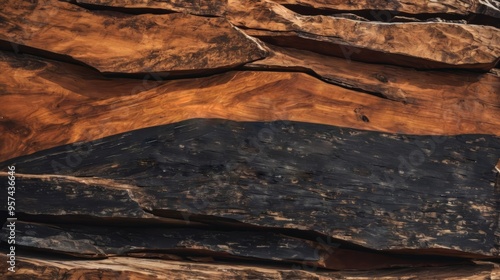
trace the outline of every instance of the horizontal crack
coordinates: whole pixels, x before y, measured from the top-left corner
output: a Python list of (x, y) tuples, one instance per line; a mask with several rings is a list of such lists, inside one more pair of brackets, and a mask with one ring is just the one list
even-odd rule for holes
[(252, 66), (250, 67), (245, 65), (236, 70), (260, 71), (275, 72), (295, 72), (304, 73), (323, 81), (343, 88), (355, 90), (355, 91), (378, 97), (383, 99), (405, 103), (406, 102), (397, 99), (386, 96), (379, 92), (365, 90), (355, 85), (342, 82), (342, 81), (327, 77), (317, 74), (314, 70), (308, 69), (304, 67), (290, 67), (268, 66), (263, 65), (261, 66)]
[[(140, 7), (128, 7), (122, 6), (104, 5), (94, 4), (82, 2), (75, 0), (59, 0), (61, 1), (69, 3), (91, 11), (115, 12), (125, 14), (133, 15), (150, 14), (154, 14), (159, 15), (166, 14), (181, 13), (185, 11), (183, 11), (157, 7)], [(197, 13), (193, 11), (189, 12), (189, 14), (201, 16), (206, 17), (220, 17), (219, 15), (213, 14), (201, 13)]]
[(134, 15), (143, 14), (166, 14), (179, 13), (176, 11), (166, 9), (150, 8), (136, 8), (118, 7), (92, 4), (82, 3), (73, 0), (71, 1), (65, 1), (67, 2), (88, 10), (95, 11), (108, 11), (117, 12), (121, 13)]
[(86, 67), (94, 71), (99, 72), (97, 69), (79, 60), (77, 60), (70, 56), (49, 51), (20, 44), (15, 43), (0, 39), (0, 50), (11, 52), (22, 55), (23, 54), (28, 54), (39, 57), (52, 60), (60, 61), (68, 63)]
[(427, 13), (411, 14), (398, 11), (382, 10), (341, 10), (322, 8), (317, 8), (293, 4), (284, 4), (283, 6), (292, 11), (298, 14), (307, 16), (322, 15), (355, 19), (360, 20), (387, 22), (423, 22), (428, 21), (432, 22), (437, 21), (463, 23), (479, 25), (488, 25), (496, 27), (500, 27), (500, 21), (496, 18), (491, 16), (480, 14), (476, 14), (472, 13), (467, 15), (454, 14), (448, 13)]

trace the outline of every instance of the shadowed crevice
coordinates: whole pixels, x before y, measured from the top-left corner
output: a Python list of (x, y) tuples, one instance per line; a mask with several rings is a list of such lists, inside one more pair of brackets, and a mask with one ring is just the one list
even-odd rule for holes
[[(328, 16), (352, 18), (353, 19), (357, 16), (362, 20), (384, 22), (430, 22), (439, 21), (461, 23), (468, 24), (493, 26), (499, 29), (500, 25), (500, 21), (499, 18), (483, 14), (476, 14), (472, 13), (468, 15), (464, 15), (447, 13), (422, 13), (414, 14), (397, 11), (368, 9), (364, 10), (342, 10), (323, 8), (317, 8), (295, 4), (283, 4), (284, 7), (298, 14), (308, 16), (323, 15)], [(349, 16), (350, 15), (354, 15), (355, 17)]]

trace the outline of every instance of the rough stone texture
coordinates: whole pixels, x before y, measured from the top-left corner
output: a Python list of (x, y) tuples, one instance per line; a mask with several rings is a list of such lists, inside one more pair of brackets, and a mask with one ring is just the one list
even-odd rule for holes
[(105, 7), (114, 8), (125, 8), (120, 11), (132, 13), (159, 12), (161, 12), (165, 10), (173, 12), (181, 12), (199, 15), (210, 16), (220, 16), (224, 14), (227, 6), (227, 0), (202, 0), (194, 1), (172, 0), (156, 0), (152, 1), (148, 0), (76, 0), (76, 3), (81, 4), (86, 4), (95, 5), (95, 7), (89, 6), (96, 9)]
[[(87, 143), (60, 147), (2, 163), (0, 167), (16, 164), (18, 174), (53, 174), (111, 179), (132, 186), (121, 189), (98, 182), (89, 184), (58, 177), (19, 177), (18, 194), (30, 203), (20, 202), (18, 211), (32, 215), (85, 215), (97, 217), (137, 217), (128, 213), (139, 206), (156, 215), (171, 218), (180, 218), (182, 213), (189, 215), (206, 215), (259, 226), (309, 230), (376, 250), (448, 250), (459, 251), (441, 254), (468, 256), (498, 256), (498, 217), (495, 167), (500, 156), (500, 138), (483, 135), (463, 135), (451, 137), (411, 136), (386, 134), (295, 122), (258, 123), (195, 119), (174, 124), (130, 132)], [(191, 217), (193, 221), (211, 223), (210, 219)]]
[(359, 10), (372, 10), (371, 15), (375, 17), (379, 15), (382, 20), (387, 18), (387, 15), (396, 15), (400, 13), (411, 14), (449, 14), (453, 15), (456, 14), (464, 16), (471, 16), (471, 14), (482, 14), (491, 16), (496, 18), (500, 18), (500, 8), (498, 1), (482, 0), (455, 0), (433, 1), (400, 0), (398, 1), (384, 1), (380, 0), (374, 1), (370, 0), (360, 1), (326, 0), (274, 0), (274, 2), (285, 5), (297, 5), (300, 7), (312, 7), (317, 9), (346, 10), (356, 11)]
[[(216, 260), (239, 260), (267, 262), (295, 267), (306, 266), (314, 268), (343, 269), (356, 269), (361, 270), (385, 268), (398, 266), (402, 267), (441, 266), (455, 264), (471, 264), (471, 262), (458, 259), (454, 260), (438, 259), (426, 256), (389, 255), (379, 253), (340, 248), (337, 243), (325, 244), (297, 238), (289, 237), (282, 234), (265, 231), (222, 231), (215, 229), (152, 227), (143, 228), (123, 227), (112, 227), (53, 225), (36, 223), (18, 222), (16, 226), (16, 244), (46, 252), (68, 255), (83, 258), (101, 259), (116, 256), (132, 256), (146, 258), (156, 258), (178, 260), (196, 260), (212, 262)], [(1, 234), (2, 241), (7, 241), (7, 234)], [(4, 231), (8, 233), (8, 227), (3, 227)]]
[[(386, 270), (364, 271), (352, 271), (332, 272), (318, 271), (308, 267), (304, 270), (294, 269), (289, 266), (251, 265), (240, 265), (228, 263), (219, 263), (215, 264), (205, 263), (181, 262), (168, 260), (150, 259), (141, 259), (126, 257), (115, 257), (103, 260), (72, 260), (36, 255), (28, 255), (19, 258), (20, 270), (9, 278), (15, 280), (36, 279), (47, 280), (60, 279), (77, 280), (84, 279), (94, 280), (107, 279), (135, 279), (139, 280), (160, 279), (190, 279), (204, 280), (215, 279), (261, 279), (282, 280), (286, 279), (293, 280), (297, 279), (312, 280), (347, 279), (387, 279), (391, 280), (408, 279), (427, 279), (431, 278), (444, 279), (464, 279), (471, 280), (494, 279), (500, 275), (498, 264), (484, 262), (480, 262), (475, 265), (465, 265), (434, 268), (399, 268)], [(5, 270), (7, 266), (6, 257), (2, 254), (0, 258), (0, 269)]]
[[(264, 0), (230, 0), (226, 3), (221, 1), (184, 4), (177, 1), (154, 2), (136, 1), (83, 1), (94, 9), (114, 7), (119, 11), (90, 11), (69, 3), (52, 0), (38, 1), (34, 4), (26, 0), (6, 2), (1, 15), (4, 22), (2, 40), (50, 52), (65, 55), (94, 67), (103, 72), (123, 72), (127, 73), (150, 72), (183, 71), (234, 67), (244, 62), (263, 58), (265, 54), (256, 41), (244, 34), (252, 35), (275, 44), (297, 48), (302, 48), (340, 57), (374, 63), (387, 63), (418, 68), (466, 68), (486, 71), (498, 64), (500, 53), (500, 37), (498, 28), (482, 25), (471, 25), (448, 21), (444, 22), (438, 21), (421, 23), (389, 24), (376, 21), (362, 21), (327, 15), (301, 15), (275, 2)], [(177, 11), (211, 16), (199, 17), (178, 13), (151, 15), (149, 9), (164, 11)], [(457, 8), (479, 4), (456, 3)], [(244, 33), (234, 28), (231, 24), (244, 28)], [(494, 7), (485, 3), (482, 7)], [(371, 4), (380, 6), (380, 2)], [(442, 3), (448, 7), (452, 4)]]
[[(450, 0), (438, 1), (242, 0), (190, 1), (168, 0), (4, 0), (0, 15), (0, 179), (4, 184), (16, 176), (15, 208), (15, 214), (1, 203), (0, 279), (500, 279), (498, 264), (498, 189), (500, 185), (500, 69), (500, 16), (498, 0)], [(17, 236), (16, 273), (8, 272), (7, 254), (11, 232)], [(17, 228), (11, 231), (7, 218), (16, 215)], [(7, 164), (15, 165), (18, 173), (7, 175)], [(0, 192), (0, 200), (7, 201), (6, 192)]]
[(265, 56), (265, 51), (251, 38), (237, 30), (224, 18), (201, 17), (178, 13), (159, 15), (144, 14), (140, 15), (132, 15), (110, 12), (93, 12), (68, 3), (55, 0), (42, 0), (34, 2), (9, 0), (4, 2), (0, 15), (3, 23), (0, 27), (0, 39), (14, 44), (11, 48), (18, 48), (16, 44), (33, 48), (39, 50), (69, 57), (93, 67), (102, 72), (137, 73), (160, 72), (184, 72), (231, 68)]
[[(386, 65), (377, 65), (357, 62), (297, 49), (279, 47), (267, 44), (269, 55), (264, 59), (244, 65), (251, 70), (259, 70), (298, 71), (315, 74), (327, 82), (351, 89), (361, 90), (376, 95), (380, 95), (388, 99), (414, 105), (423, 104), (428, 108), (436, 104), (436, 95), (441, 95), (446, 98), (448, 103), (443, 106), (439, 105), (442, 109), (453, 108), (453, 119), (464, 118), (468, 113), (481, 112), (482, 117), (476, 115), (470, 118), (476, 120), (487, 116), (482, 114), (490, 107), (495, 108), (499, 107), (498, 88), (500, 88), (500, 79), (490, 74), (463, 72), (437, 71), (417, 71), (408, 68)], [(468, 98), (486, 101), (483, 105), (464, 104)], [(492, 114), (487, 122), (494, 122), (497, 114)], [(467, 110), (462, 110), (460, 104), (466, 105)], [(481, 110), (477, 111), (477, 105), (481, 106)]]
[[(500, 78), (490, 74), (459, 72), (421, 72), (409, 69), (350, 62), (301, 51), (288, 50), (281, 53), (277, 52), (261, 63), (251, 64), (261, 67), (276, 67), (284, 71), (289, 64), (292, 68), (313, 69), (325, 79), (343, 86), (331, 85), (307, 74), (288, 72), (260, 72), (252, 71), (230, 72), (203, 78), (171, 80), (165, 80), (153, 74), (142, 76), (151, 80), (108, 78), (95, 71), (76, 65), (24, 55), (20, 56), (7, 53), (0, 53), (0, 65), (4, 71), (0, 78), (1, 93), (0, 98), (0, 126), (1, 138), (0, 161), (60, 145), (81, 141), (89, 141), (111, 135), (145, 127), (176, 122), (191, 118), (220, 118), (243, 121), (291, 120), (394, 133), (447, 135), (454, 134), (490, 134), (500, 136), (500, 99), (498, 93)], [(390, 99), (379, 98), (380, 94)]]
[(391, 24), (376, 22), (357, 21), (343, 18), (324, 16), (303, 16), (270, 1), (252, 1), (248, 0), (243, 6), (240, 1), (229, 1), (228, 17), (233, 24), (251, 29), (244, 31), (248, 34), (279, 45), (311, 50), (330, 55), (375, 63), (387, 63), (412, 67), (425, 68), (467, 68), (483, 70), (489, 70), (499, 61), (500, 51), (500, 31), (495, 27), (436, 22), (432, 23), (417, 23)]

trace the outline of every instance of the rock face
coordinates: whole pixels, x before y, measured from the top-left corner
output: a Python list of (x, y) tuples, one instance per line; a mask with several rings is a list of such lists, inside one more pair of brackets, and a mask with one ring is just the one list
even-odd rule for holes
[(337, 0), (277, 0), (273, 2), (293, 7), (298, 10), (305, 10), (314, 11), (309, 8), (317, 9), (316, 13), (320, 13), (323, 9), (325, 13), (329, 10), (358, 11), (369, 10), (369, 14), (375, 18), (379, 17), (379, 21), (386, 19), (387, 22), (389, 18), (383, 16), (402, 14), (408, 14), (412, 16), (430, 16), (438, 14), (441, 15), (446, 14), (449, 16), (458, 15), (464, 17), (468, 16), (475, 17), (483, 15), (487, 15), (496, 18), (500, 17), (499, 9), (500, 7), (497, 1), (479, 0), (465, 1), (455, 0), (433, 1), (382, 1), (359, 1), (353, 2)]
[[(269, 121), (282, 119), (393, 133), (445, 135), (456, 134), (490, 134), (500, 136), (500, 110), (498, 98), (499, 78), (489, 74), (458, 72), (423, 72), (392, 66), (381, 66), (344, 60), (303, 51), (273, 47), (269, 58), (245, 65), (250, 71), (234, 71), (203, 78), (164, 80), (153, 72), (144, 76), (147, 80), (124, 78), (111, 79), (86, 67), (25, 55), (16, 55), (6, 52), (0, 53), (0, 65), (7, 70), (0, 78), (4, 91), (0, 98), (0, 103), (9, 104), (2, 111), (1, 127), (3, 148), (0, 152), (0, 161), (64, 144), (96, 139), (140, 128), (177, 122), (191, 118), (221, 118), (239, 121)], [(316, 72), (325, 82), (306, 74), (294, 71)], [(261, 72), (257, 70), (273, 70), (282, 72)], [(33, 82), (26, 88), (26, 80)], [(34, 99), (40, 105), (32, 106)], [(82, 82), (75, 85), (75, 79)]]
[(441, 278), (458, 279), (495, 279), (499, 272), (500, 102), (500, 38), (498, 1), (477, 0), (413, 1), (259, 0), (198, 1), (88, 0), (65, 1), (49, 0), (5, 0), (0, 15), (0, 161), (0, 180), (8, 185), (0, 194), (0, 216), (3, 226), (0, 236), (0, 279), (373, 279)]
[(180, 13), (161, 15), (132, 15), (110, 12), (93, 12), (68, 3), (52, 0), (34, 1), (12, 1), (6, 3), (7, 8), (2, 10), (3, 25), (0, 38), (11, 43), (66, 56), (95, 68), (101, 72), (124, 73), (165, 72), (178, 71), (183, 72), (230, 68), (264, 57), (266, 53), (255, 41), (232, 26), (226, 19), (209, 17), (204, 18)]
[[(295, 122), (243, 123), (221, 120), (193, 119), (179, 123), (127, 132), (88, 143), (59, 147), (9, 161), (0, 166), (4, 171), (9, 165), (18, 164), (17, 172), (28, 175), (19, 177), (18, 195), (31, 203), (19, 202), (17, 212), (33, 215), (60, 215), (62, 208), (66, 215), (82, 215), (99, 218), (142, 218), (145, 211), (168, 218), (178, 217), (182, 211), (194, 215), (214, 216), (210, 223), (220, 220), (232, 220), (261, 227), (309, 230), (376, 250), (396, 250), (413, 249), (430, 250), (434, 248), (459, 250), (464, 253), (498, 257), (496, 236), (498, 215), (496, 205), (499, 198), (494, 188), (496, 177), (492, 169), (500, 156), (500, 139), (485, 135), (463, 135), (450, 137), (406, 136)], [(111, 186), (103, 182), (87, 183), (78, 181), (82, 177), (111, 179)], [(114, 185), (123, 181), (132, 186), (118, 189)], [(45, 196), (36, 192), (41, 188), (45, 190)], [(193, 218), (196, 222), (208, 222), (202, 219)], [(47, 200), (52, 200), (51, 206), (44, 204)]]
[[(303, 49), (314, 50), (321, 53), (374, 63), (387, 63), (406, 66), (424, 68), (442, 68), (455, 67), (487, 70), (493, 67), (498, 61), (500, 38), (496, 28), (491, 27), (438, 22), (430, 24), (424, 23), (388, 24), (377, 22), (368, 22), (328, 16), (306, 16), (295, 13), (274, 2), (266, 1), (252, 1), (248, 0), (243, 7), (240, 1), (235, 1), (234, 5), (229, 4), (228, 18), (237, 25), (251, 29), (246, 32), (273, 44)], [(456, 34), (460, 34), (460, 40), (455, 39)], [(252, 10), (248, 13), (249, 6)]]

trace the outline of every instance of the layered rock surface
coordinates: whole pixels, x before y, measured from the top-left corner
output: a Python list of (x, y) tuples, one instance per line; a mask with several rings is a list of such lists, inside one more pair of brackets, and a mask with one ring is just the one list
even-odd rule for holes
[[(9, 182), (8, 166), (16, 166), (15, 210), (12, 216), (6, 203), (0, 205), (0, 214), (4, 227), (0, 235), (2, 279), (117, 279), (124, 276), (133, 279), (370, 279), (377, 276), (385, 279), (420, 278), (481, 279), (498, 277), (500, 137), (500, 38), (498, 1), (481, 0), (411, 1), (263, 0), (194, 1), (92, 0), (59, 1), (55, 0), (21, 1), (5, 0), (0, 15), (0, 153), (0, 180)], [(8, 272), (9, 217), (16, 217), (16, 273)], [(0, 200), (7, 201), (8, 191), (1, 192)]]

